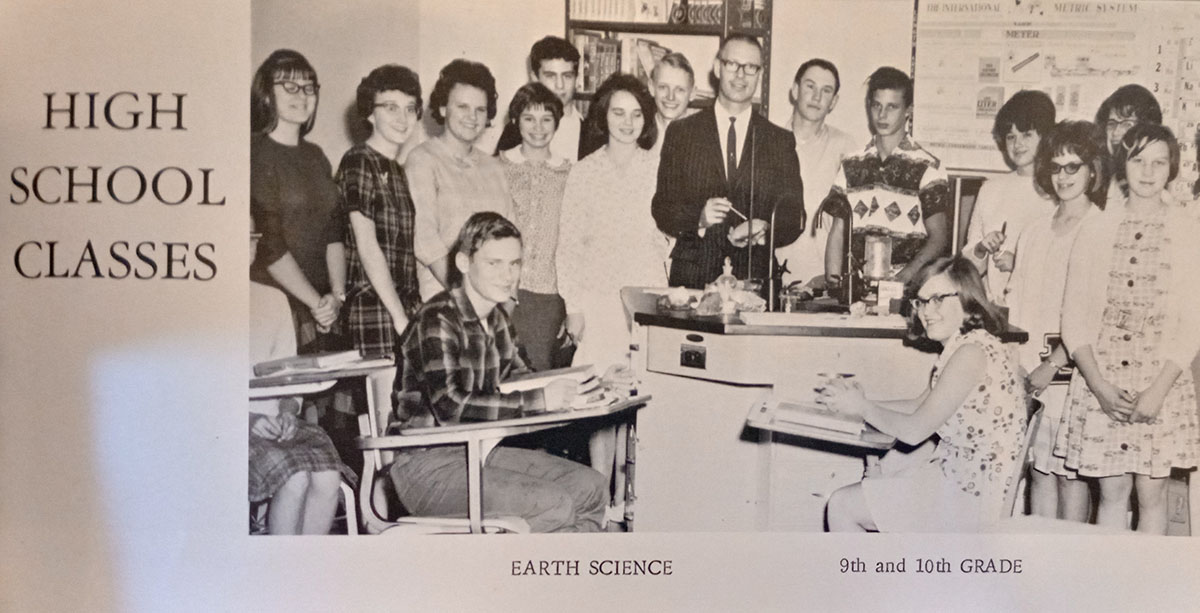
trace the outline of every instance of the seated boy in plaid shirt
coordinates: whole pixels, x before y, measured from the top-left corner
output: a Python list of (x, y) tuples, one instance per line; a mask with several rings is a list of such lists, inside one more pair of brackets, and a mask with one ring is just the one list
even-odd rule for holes
[[(522, 246), (520, 231), (508, 220), (493, 211), (473, 214), (461, 231), (454, 252), (450, 288), (434, 296), (419, 309), (401, 339), (400, 363), (393, 396), (401, 427), (429, 427), (468, 421), (505, 419), (567, 408), (577, 389), (574, 380), (555, 380), (543, 389), (501, 394), (498, 387), (503, 380), (530, 370), (519, 355), (508, 313), (496, 306), (514, 295), (520, 274)], [(583, 465), (539, 451), (498, 446), (488, 457), (484, 466), (483, 507), (485, 516), (513, 515), (525, 518), (533, 532), (602, 531), (608, 497), (607, 482), (600, 473)], [(457, 446), (407, 450), (398, 454), (390, 472), (401, 501), (413, 515), (466, 516), (468, 496), (465, 450)]]

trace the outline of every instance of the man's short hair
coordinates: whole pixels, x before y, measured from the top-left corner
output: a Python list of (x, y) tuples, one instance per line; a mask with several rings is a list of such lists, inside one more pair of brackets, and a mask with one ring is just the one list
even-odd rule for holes
[(835, 96), (840, 90), (840, 75), (835, 65), (831, 62), (822, 58), (813, 58), (801, 64), (796, 73), (794, 79), (794, 83), (799, 83), (808, 69), (815, 67), (821, 68), (827, 70), (834, 76), (835, 82)]
[(902, 92), (906, 107), (911, 107), (913, 103), (913, 81), (907, 74), (896, 68), (888, 66), (878, 68), (868, 77), (867, 84), (866, 102), (868, 108), (873, 99), (876, 92), (880, 90), (898, 90)]
[(1095, 122), (1099, 128), (1103, 129), (1112, 112), (1116, 112), (1117, 116), (1135, 118), (1140, 122), (1162, 124), (1162, 110), (1157, 100), (1151, 92), (1141, 85), (1133, 84), (1127, 84), (1117, 89), (1100, 105), (1095, 118)]
[(718, 51), (720, 54), (730, 42), (739, 41), (752, 45), (758, 49), (760, 56), (764, 56), (765, 54), (761, 41), (757, 38), (748, 34), (742, 33), (730, 33), (722, 42)]
[(542, 62), (548, 60), (561, 59), (571, 64), (574, 70), (578, 71), (580, 56), (578, 50), (565, 39), (553, 36), (546, 36), (535, 43), (531, 48), (529, 57), (531, 70), (535, 75), (540, 71)]
[(503, 216), (493, 211), (485, 211), (475, 213), (469, 217), (461, 229), (458, 237), (448, 257), (448, 282), (450, 286), (462, 286), (462, 274), (454, 263), (458, 253), (464, 254), (469, 258), (473, 258), (474, 254), (488, 241), (510, 238), (522, 239), (520, 231), (515, 224)]
[(395, 64), (387, 64), (376, 68), (361, 80), (356, 92), (356, 109), (359, 117), (365, 121), (374, 112), (376, 95), (389, 91), (399, 91), (413, 98), (417, 108), (417, 118), (421, 117), (422, 102), (421, 89), (418, 75), (408, 68)]
[(651, 80), (656, 82), (662, 65), (670, 66), (685, 71), (694, 83), (695, 79), (694, 70), (686, 57), (682, 53), (676, 52), (671, 52), (662, 57), (652, 70), (651, 75)]
[(996, 145), (1003, 155), (1006, 163), (1012, 168), (1014, 163), (1009, 158), (1006, 146), (1006, 139), (1012, 128), (1016, 128), (1020, 132), (1035, 130), (1040, 137), (1044, 137), (1055, 126), (1056, 110), (1053, 101), (1046, 93), (1036, 90), (1021, 90), (1014, 94), (999, 110), (994, 121), (992, 135)]

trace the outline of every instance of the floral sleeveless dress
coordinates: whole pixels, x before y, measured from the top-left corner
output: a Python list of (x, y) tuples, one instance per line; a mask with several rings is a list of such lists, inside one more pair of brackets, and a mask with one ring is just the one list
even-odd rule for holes
[[(1164, 343), (1165, 313), (1171, 282), (1172, 270), (1170, 239), (1164, 214), (1123, 220), (1116, 234), (1106, 293), (1106, 303), (1099, 336), (1093, 346), (1094, 356), (1107, 381), (1134, 394), (1147, 388), (1164, 366), (1159, 352)], [(1158, 477), (1168, 477), (1171, 467), (1188, 468), (1196, 466), (1200, 450), (1200, 418), (1190, 365), (1182, 365), (1182, 372), (1171, 388), (1156, 419), (1148, 423), (1128, 423), (1115, 421), (1106, 416), (1078, 370), (1071, 379), (1068, 402), (1055, 446), (1055, 454), (1065, 457), (1065, 465), (1086, 476), (1101, 477), (1133, 473)]]
[(1016, 484), (1026, 426), (1025, 392), (1010, 353), (994, 335), (980, 329), (958, 335), (947, 341), (933, 369), (931, 383), (935, 387), (946, 364), (963, 344), (976, 344), (986, 353), (985, 379), (968, 396), (960, 407), (936, 432), (940, 440), (928, 459), (891, 474), (864, 480), (863, 487), (872, 517), (880, 530), (888, 532), (953, 532), (976, 531), (1008, 514), (1003, 503)]

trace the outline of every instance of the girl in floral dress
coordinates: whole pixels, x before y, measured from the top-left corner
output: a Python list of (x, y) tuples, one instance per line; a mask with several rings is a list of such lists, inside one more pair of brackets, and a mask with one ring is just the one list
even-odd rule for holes
[(1200, 224), (1162, 199), (1163, 189), (1178, 174), (1179, 146), (1168, 128), (1141, 123), (1125, 133), (1118, 151), (1117, 178), (1126, 194), (1125, 208), (1118, 214), (1095, 217), (1082, 226), (1070, 259), (1062, 325), (1063, 340), (1078, 367), (1070, 386), (1068, 404), (1056, 442), (1055, 453), (1064, 457), (1066, 466), (1099, 481), (1098, 525), (1124, 527), (1131, 488), (1136, 489), (1139, 533), (1166, 534), (1166, 478), (1172, 468), (1194, 468), (1200, 455), (1200, 425), (1190, 365), (1200, 346), (1200, 311), (1190, 301), (1200, 294), (1195, 272), (1200, 264)]
[(976, 268), (964, 257), (938, 259), (923, 268), (912, 284), (919, 289), (912, 303), (911, 333), (942, 344), (927, 391), (915, 399), (880, 401), (867, 399), (858, 385), (839, 380), (827, 383), (819, 399), (834, 410), (861, 415), (872, 425), (911, 446), (936, 438), (936, 445), (926, 457), (914, 459), (898, 470), (889, 470), (833, 492), (826, 507), (830, 531), (941, 532), (976, 532), (1006, 515), (1004, 503), (1017, 480), (1026, 421), (1024, 388), (1015, 364), (997, 336), (1004, 326), (995, 306), (988, 301)]

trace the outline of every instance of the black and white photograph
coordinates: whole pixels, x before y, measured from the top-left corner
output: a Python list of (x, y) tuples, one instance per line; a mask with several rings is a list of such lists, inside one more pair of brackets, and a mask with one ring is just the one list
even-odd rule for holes
[(859, 610), (888, 601), (895, 610), (1186, 610), (1195, 608), (1200, 454), (1200, 179), (1200, 4), (1184, 0), (351, 0), (231, 0), (185, 7), (161, 0), (55, 7), (20, 0), (0, 9), (4, 158), (10, 181), (0, 229), (0, 461), (1, 610), (339, 610), (355, 608), (479, 610)]

